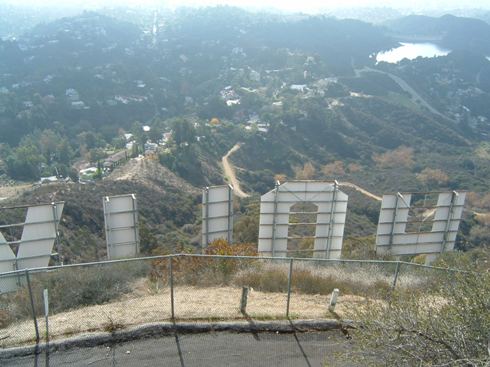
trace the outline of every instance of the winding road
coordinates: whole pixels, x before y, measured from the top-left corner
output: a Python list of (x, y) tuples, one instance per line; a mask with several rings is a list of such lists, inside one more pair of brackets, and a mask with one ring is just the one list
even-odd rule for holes
[[(230, 161), (230, 156), (241, 148), (241, 144), (237, 143), (228, 151), (226, 155), (222, 157), (222, 162), (224, 174), (225, 177), (228, 178), (231, 184), (234, 188), (235, 193), (238, 197), (245, 198), (250, 196), (241, 189), (240, 184), (236, 176), (235, 169), (233, 165)], [(351, 188), (359, 192), (367, 197), (377, 201), (382, 201), (382, 197), (378, 196), (355, 184), (350, 182), (339, 182), (339, 186), (347, 187)]]
[(364, 69), (354, 69), (355, 71), (356, 77), (360, 77), (361, 73), (371, 72), (385, 75), (391, 78), (394, 82), (398, 84), (400, 88), (406, 92), (410, 95), (413, 102), (420, 105), (430, 111), (430, 112), (443, 118), (455, 122), (453, 120), (443, 114), (426, 101), (422, 96), (409, 85), (406, 81), (399, 77), (393, 74), (383, 71), (367, 67), (362, 68)]

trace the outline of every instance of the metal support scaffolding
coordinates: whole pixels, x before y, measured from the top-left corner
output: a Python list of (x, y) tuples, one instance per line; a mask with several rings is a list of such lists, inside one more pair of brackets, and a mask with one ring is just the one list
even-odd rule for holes
[(448, 237), (451, 225), (454, 215), (454, 211), (453, 211), (456, 198), (458, 194), (454, 191), (452, 191), (450, 205), (448, 210), (449, 212), (448, 217), (445, 228), (444, 233), (443, 241), (442, 242), (441, 249), (440, 253), (442, 254), (446, 249), (446, 244), (448, 240)]
[(234, 213), (233, 206), (233, 189), (230, 185), (230, 189), (228, 192), (228, 234), (227, 241), (230, 245), (231, 244), (233, 240), (232, 236), (233, 230), (233, 211)]
[(275, 251), (276, 231), (276, 225), (277, 225), (276, 221), (276, 217), (275, 213), (277, 213), (278, 198), (278, 194), (280, 185), (280, 181), (276, 181), (274, 195), (274, 212), (272, 226), (272, 249), (271, 247), (272, 252), (272, 256), (275, 257)]
[(206, 187), (205, 192), (205, 219), (205, 241), (202, 245), (204, 252), (204, 247), (206, 247), (209, 243), (209, 187)]
[(30, 301), (32, 315), (34, 324), (36, 340), (36, 344), (39, 344), (40, 340), (40, 338), (38, 324), (37, 320), (35, 307), (34, 302), (32, 289), (30, 280), (29, 271), (25, 270), (26, 283), (27, 283), (28, 290)]
[(171, 318), (174, 322), (175, 318), (175, 308), (174, 289), (174, 283), (173, 264), (173, 258), (172, 256), (169, 260), (169, 281), (170, 291), (171, 311)]
[(391, 224), (390, 239), (389, 244), (390, 248), (390, 250), (393, 243), (393, 239), (395, 228), (397, 216), (398, 207), (399, 199), (402, 195), (398, 192), (396, 195), (394, 210), (392, 222)]
[(287, 304), (286, 311), (286, 317), (289, 318), (290, 307), (291, 293), (292, 282), (293, 268), (293, 259), (290, 259), (289, 265), (288, 282)]
[(334, 218), (336, 206), (336, 201), (338, 188), (339, 184), (335, 179), (334, 184), (334, 188), (330, 214), (327, 241), (326, 252), (325, 254), (328, 259), (330, 256), (330, 251), (332, 238), (333, 230)]

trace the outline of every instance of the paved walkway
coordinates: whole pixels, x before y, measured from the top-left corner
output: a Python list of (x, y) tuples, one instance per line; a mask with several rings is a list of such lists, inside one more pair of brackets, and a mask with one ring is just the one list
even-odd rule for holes
[(352, 362), (346, 361), (346, 357), (353, 349), (352, 343), (339, 331), (290, 334), (277, 334), (263, 333), (254, 335), (248, 334), (217, 333), (167, 336), (155, 339), (144, 339), (116, 345), (56, 352), (48, 355), (44, 354), (37, 356), (18, 358), (0, 361), (1, 367), (20, 366), (29, 366), (38, 367), (49, 366), (53, 367), (64, 366), (91, 366), (95, 367), (106, 366), (136, 366), (140, 367), (153, 366), (247, 366), (290, 366), (295, 367), (308, 366), (356, 366)]

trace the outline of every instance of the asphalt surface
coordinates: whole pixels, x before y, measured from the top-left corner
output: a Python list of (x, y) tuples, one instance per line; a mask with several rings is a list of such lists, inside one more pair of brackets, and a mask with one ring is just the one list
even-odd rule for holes
[(155, 339), (145, 339), (109, 346), (61, 351), (34, 356), (0, 360), (0, 366), (4, 367), (31, 366), (35, 367), (60, 366), (89, 366), (93, 367), (108, 366), (187, 366), (296, 366), (355, 366), (355, 364), (346, 360), (353, 348), (352, 343), (339, 331), (287, 334), (273, 334), (269, 333), (251, 334), (216, 333), (163, 336)]

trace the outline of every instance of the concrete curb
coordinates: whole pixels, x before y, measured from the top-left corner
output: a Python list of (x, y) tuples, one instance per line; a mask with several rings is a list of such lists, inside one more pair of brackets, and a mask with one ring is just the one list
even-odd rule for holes
[(177, 333), (184, 334), (218, 332), (249, 333), (261, 333), (265, 332), (286, 333), (317, 331), (326, 331), (352, 327), (352, 322), (348, 321), (328, 320), (303, 320), (259, 321), (251, 321), (216, 322), (176, 323), (167, 322), (147, 324), (113, 332), (98, 332), (55, 341), (45, 344), (34, 345), (5, 349), (0, 350), (0, 359), (7, 359), (17, 357), (32, 355), (47, 351), (52, 352), (66, 350), (74, 348), (84, 348), (124, 342), (139, 339), (162, 336)]

